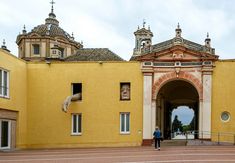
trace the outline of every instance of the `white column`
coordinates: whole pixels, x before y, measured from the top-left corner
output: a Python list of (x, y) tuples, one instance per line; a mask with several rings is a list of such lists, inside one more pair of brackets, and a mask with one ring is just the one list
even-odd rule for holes
[(212, 75), (209, 73), (204, 73), (203, 76), (203, 95), (202, 112), (202, 124), (203, 122), (202, 131), (204, 132), (203, 137), (203, 138), (210, 139), (211, 137), (210, 133), (211, 131), (211, 95)]
[(143, 139), (152, 139), (152, 128), (151, 126), (152, 122), (152, 118), (151, 114), (152, 114), (151, 110), (152, 102), (152, 74), (150, 73), (144, 73), (143, 90), (144, 88), (143, 93), (144, 93), (143, 96)]
[(203, 104), (203, 102), (200, 98), (199, 105), (199, 130), (198, 128), (199, 132), (199, 138), (202, 139), (203, 137), (203, 106), (202, 108)]
[(152, 128), (151, 133), (155, 132), (154, 131), (156, 126), (156, 100), (152, 100), (151, 116), (152, 119), (151, 130)]

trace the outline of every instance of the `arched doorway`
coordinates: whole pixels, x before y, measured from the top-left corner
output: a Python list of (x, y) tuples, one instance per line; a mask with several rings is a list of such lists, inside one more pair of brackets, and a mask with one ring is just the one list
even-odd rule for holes
[[(165, 140), (166, 139), (172, 139), (172, 133), (176, 132), (175, 131), (175, 129), (172, 129), (172, 111), (181, 106), (184, 106), (189, 108), (193, 110), (194, 114), (194, 123), (193, 130), (198, 132), (199, 128), (199, 95), (197, 90), (192, 84), (187, 81), (183, 80), (172, 80), (167, 82), (159, 89), (159, 90), (157, 94), (156, 103), (156, 126), (159, 126), (161, 129)], [(194, 138), (198, 138), (196, 134)]]

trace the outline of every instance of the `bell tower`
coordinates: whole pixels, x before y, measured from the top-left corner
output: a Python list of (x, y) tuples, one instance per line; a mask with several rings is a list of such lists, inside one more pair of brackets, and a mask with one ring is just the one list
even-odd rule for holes
[(146, 22), (144, 20), (143, 22), (143, 26), (140, 30), (139, 25), (137, 30), (138, 31), (134, 32), (135, 38), (135, 47), (133, 51), (133, 56), (131, 57), (135, 57), (141, 55), (141, 53), (150, 52), (151, 50), (152, 40), (153, 34), (150, 29), (150, 27), (149, 25), (147, 30), (145, 27)]

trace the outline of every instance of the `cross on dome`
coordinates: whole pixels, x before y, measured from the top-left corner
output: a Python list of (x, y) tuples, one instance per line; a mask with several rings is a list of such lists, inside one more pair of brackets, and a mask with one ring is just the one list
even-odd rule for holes
[(53, 4), (55, 4), (55, 2), (53, 0), (49, 3), (52, 5), (51, 8), (51, 13), (53, 13)]

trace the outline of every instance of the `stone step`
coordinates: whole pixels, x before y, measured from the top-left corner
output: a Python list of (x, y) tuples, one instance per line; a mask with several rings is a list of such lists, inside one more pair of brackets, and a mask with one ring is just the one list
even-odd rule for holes
[(164, 146), (186, 146), (186, 142), (187, 144), (186, 140), (165, 140), (161, 142), (161, 145)]

